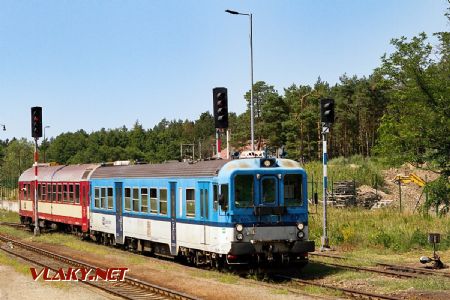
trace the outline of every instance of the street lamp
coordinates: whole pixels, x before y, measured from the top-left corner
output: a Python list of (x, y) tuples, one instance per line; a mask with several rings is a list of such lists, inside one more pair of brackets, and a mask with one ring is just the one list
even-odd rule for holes
[(236, 11), (229, 10), (225, 10), (225, 12), (236, 15), (242, 15), (249, 16), (250, 24), (250, 47), (251, 67), (251, 97), (250, 101), (251, 119), (251, 150), (254, 151), (254, 119), (253, 88), (253, 56), (252, 35), (252, 14), (244, 13), (240, 13)]
[[(45, 133), (47, 128), (50, 128), (50, 126), (48, 125), (44, 127), (43, 134), (43, 143), (44, 141), (47, 145), (46, 140)], [(43, 152), (44, 164), (46, 161), (46, 150), (47, 146), (46, 144), (43, 150)]]
[(0, 124), (0, 126), (4, 127), (3, 128), (3, 131), (6, 131), (6, 126), (4, 124)]

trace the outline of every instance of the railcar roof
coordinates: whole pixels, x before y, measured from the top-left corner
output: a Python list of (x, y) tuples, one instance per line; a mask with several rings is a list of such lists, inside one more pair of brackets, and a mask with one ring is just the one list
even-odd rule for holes
[(230, 160), (213, 160), (211, 161), (201, 161), (193, 163), (183, 162), (176, 162), (157, 164), (131, 165), (127, 166), (103, 166), (96, 169), (92, 174), (91, 179), (112, 178), (147, 178), (151, 177), (155, 178), (168, 177), (206, 177), (217, 176), (219, 170)]
[[(80, 164), (78, 165), (69, 165), (47, 166), (38, 166), (38, 181), (50, 181), (71, 182), (88, 181), (92, 172), (100, 165), (96, 164)], [(19, 181), (31, 181), (35, 180), (34, 167), (31, 167), (22, 173), (20, 177), (19, 176)]]

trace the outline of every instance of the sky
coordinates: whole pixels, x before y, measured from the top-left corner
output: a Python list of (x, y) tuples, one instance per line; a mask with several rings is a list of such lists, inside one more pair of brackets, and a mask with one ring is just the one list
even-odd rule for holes
[(380, 56), (392, 52), (391, 39), (403, 36), (410, 38), (422, 32), (429, 34), (449, 30), (450, 25), (444, 15), (448, 2), (444, 0), (247, 0), (167, 0), (155, 1), (41, 0), (0, 0), (0, 124), (6, 125), (6, 131), (0, 131), (0, 140), (24, 137), (31, 140), (30, 110), (32, 106), (43, 106), (43, 122), (47, 137), (54, 137), (62, 133), (82, 129), (89, 133), (104, 128), (132, 127), (137, 120), (145, 128), (151, 128), (164, 118), (171, 120), (195, 120), (205, 111), (212, 111), (212, 88), (228, 87), (229, 110), (239, 114), (245, 111), (246, 103), (243, 96), (250, 88), (250, 68), (249, 17), (224, 13), (226, 9), (253, 14), (254, 81), (264, 81), (283, 94), (283, 89), (295, 84), (313, 84), (319, 78), (332, 84), (338, 83), (341, 75), (369, 76), (380, 63)]

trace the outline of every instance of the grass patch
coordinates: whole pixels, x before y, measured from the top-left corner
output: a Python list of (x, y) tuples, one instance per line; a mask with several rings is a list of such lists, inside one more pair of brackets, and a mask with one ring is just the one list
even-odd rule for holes
[(393, 279), (377, 279), (370, 281), (375, 285), (377, 290), (381, 292), (388, 293), (403, 291), (413, 288), (413, 289), (421, 291), (439, 291), (450, 290), (450, 280), (443, 278), (430, 276), (419, 279), (391, 280)]
[(0, 221), (3, 222), (19, 222), (20, 218), (19, 219), (19, 214), (16, 212), (12, 212), (7, 210), (1, 209), (0, 210)]
[(290, 292), (286, 289), (274, 289), (276, 290), (271, 290), (271, 293), (277, 295), (288, 295), (289, 293)]
[[(368, 251), (373, 257), (373, 253), (395, 254), (421, 250), (432, 251), (432, 247), (428, 242), (427, 237), (429, 232), (437, 232), (441, 233), (441, 242), (439, 245), (439, 250), (450, 250), (450, 217), (439, 218), (407, 213), (399, 213), (390, 209), (381, 209), (374, 211), (357, 208), (349, 209), (337, 209), (329, 206), (328, 211), (328, 233), (331, 245), (354, 251)], [(310, 214), (309, 221), (310, 239), (314, 239), (317, 245), (321, 244), (320, 240), (322, 233), (322, 215)]]
[(307, 285), (302, 288), (302, 290), (309, 294), (314, 295), (321, 295), (319, 296), (325, 295), (339, 297), (343, 297), (344, 295), (342, 292), (334, 290), (328, 289), (321, 287), (317, 286)]
[(80, 240), (80, 238), (69, 234), (55, 233), (46, 233), (36, 237), (32, 237), (32, 241), (53, 244), (63, 245), (75, 250), (85, 252), (91, 254), (102, 255), (106, 255), (110, 254), (114, 249), (108, 247), (104, 247), (100, 245), (93, 244)]
[(20, 238), (29, 238), (31, 235), (31, 233), (26, 231), (20, 230), (22, 229), (17, 229), (12, 227), (6, 226), (0, 226), (0, 233), (6, 234), (9, 235)]
[(16, 259), (9, 256), (3, 251), (0, 251), (0, 265), (7, 265), (13, 267), (15, 271), (25, 275), (30, 275), (30, 267), (27, 265), (20, 262)]

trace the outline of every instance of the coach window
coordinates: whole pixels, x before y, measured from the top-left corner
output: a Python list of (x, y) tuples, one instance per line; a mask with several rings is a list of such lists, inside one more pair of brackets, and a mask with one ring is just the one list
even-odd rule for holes
[(284, 178), (284, 201), (286, 206), (300, 206), (303, 204), (302, 201), (302, 192), (301, 188), (302, 184), (302, 176), (299, 174), (287, 174)]
[(221, 208), (223, 211), (227, 211), (228, 207), (228, 203), (229, 199), (228, 194), (228, 184), (221, 184), (220, 189), (220, 196), (222, 196), (222, 201)]
[(252, 207), (254, 204), (254, 179), (253, 175), (237, 175), (235, 178), (235, 194), (234, 192), (235, 200), (235, 207)]
[(146, 188), (141, 188), (141, 212), (147, 213), (148, 211), (148, 189)]
[(80, 203), (80, 186), (81, 185), (77, 184), (75, 186), (75, 203), (78, 204)]
[(62, 202), (62, 185), (60, 184), (57, 185), (57, 189), (58, 197), (57, 195), (58, 199), (58, 202)]
[(107, 189), (108, 195), (108, 209), (113, 209), (113, 189), (112, 187), (108, 187)]
[(67, 184), (63, 184), (63, 194), (64, 194), (63, 198), (63, 202), (69, 202), (69, 201), (68, 185)]
[(195, 189), (186, 189), (186, 216), (193, 217), (195, 217)]
[(100, 208), (100, 188), (96, 187), (94, 189), (94, 207), (96, 208)]
[(139, 189), (137, 188), (133, 188), (133, 203), (132, 210), (135, 212), (139, 212)]
[(74, 188), (73, 184), (70, 184), (68, 185), (69, 189), (69, 201), (70, 203), (74, 203)]
[(131, 188), (125, 188), (125, 210), (127, 211), (131, 211)]
[(167, 189), (160, 189), (160, 214), (165, 215), (167, 215)]
[(39, 185), (38, 183), (38, 190), (37, 188), (38, 194), (38, 198), (37, 196), (38, 200), (39, 200), (43, 199), (41, 197), (42, 194), (41, 189), (42, 188), (40, 183)]
[(218, 186), (217, 184), (213, 184), (213, 207), (214, 211), (217, 211), (218, 205), (218, 196), (219, 198), (218, 191)]
[(42, 184), (41, 185), (41, 200), (45, 201), (46, 199), (47, 201), (47, 196), (46, 198), (47, 192), (46, 194), (47, 190), (46, 190), (47, 188), (45, 183), (44, 183)]
[(100, 202), (101, 208), (106, 209), (107, 209), (107, 189), (108, 188), (104, 187), (102, 188), (101, 189), (101, 198)]
[(150, 212), (152, 213), (156, 213), (158, 212), (157, 201), (158, 201), (157, 194), (157, 189), (155, 188), (150, 188)]

